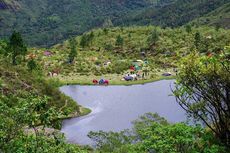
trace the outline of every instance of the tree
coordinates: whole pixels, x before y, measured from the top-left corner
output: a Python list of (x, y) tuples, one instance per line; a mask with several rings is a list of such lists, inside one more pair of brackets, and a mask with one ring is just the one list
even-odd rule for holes
[[(174, 94), (179, 104), (189, 115), (195, 119), (204, 123), (209, 129), (213, 131), (220, 141), (224, 144), (229, 148), (230, 148), (230, 91), (230, 62), (225, 53), (215, 56), (199, 57), (199, 54), (193, 53), (183, 60), (181, 64), (180, 71), (177, 77), (176, 86), (174, 92)], [(230, 53), (229, 49), (228, 54)]]
[(92, 30), (88, 36), (88, 41), (91, 45), (94, 38), (94, 32)]
[(81, 38), (80, 44), (84, 49), (87, 45), (88, 47), (90, 43), (91, 44), (93, 40), (94, 36), (94, 32), (93, 31), (89, 33), (91, 34), (84, 34)]
[(201, 36), (199, 32), (196, 32), (195, 35), (194, 40), (194, 44), (197, 50), (198, 48), (199, 50), (201, 40)]
[(120, 36), (122, 35), (118, 35), (116, 39), (116, 45), (119, 46), (123, 46), (124, 42), (124, 39)]
[(7, 42), (3, 40), (0, 40), (0, 54), (6, 54)]
[(155, 46), (159, 39), (159, 34), (156, 28), (151, 32), (151, 33), (147, 40), (150, 46)]
[(106, 36), (108, 34), (109, 30), (107, 28), (103, 28), (103, 32)]
[(76, 42), (75, 38), (71, 38), (69, 41), (69, 45), (71, 50), (69, 54), (69, 63), (71, 63), (75, 60), (74, 59), (77, 55)]
[(18, 55), (22, 55), (25, 56), (27, 51), (27, 49), (23, 41), (21, 34), (18, 32), (16, 32), (14, 31), (10, 38), (10, 40), (8, 44), (8, 49), (11, 54), (12, 60), (13, 65), (16, 65), (16, 59)]
[[(86, 149), (82, 149), (78, 146), (65, 143), (64, 137), (59, 133), (45, 130), (46, 126), (47, 127), (53, 126), (53, 121), (58, 120), (62, 114), (53, 107), (48, 104), (49, 97), (40, 97), (26, 94), (23, 99), (18, 97), (16, 101), (12, 104), (10, 96), (1, 96), (0, 101), (0, 147), (0, 152), (20, 152), (27, 153), (50, 152), (59, 152), (87, 153)], [(40, 125), (40, 127), (37, 126)]]
[(32, 70), (36, 69), (37, 65), (35, 61), (33, 60), (35, 59), (30, 59), (27, 64), (28, 69), (31, 71), (34, 71)]
[(190, 26), (189, 24), (185, 26), (185, 27), (187, 33), (191, 33), (192, 31), (192, 29), (191, 24)]
[(87, 39), (87, 35), (84, 34), (81, 38), (80, 43), (80, 47), (81, 45), (84, 49), (88, 44)]
[(125, 130), (118, 133), (112, 132), (105, 132), (101, 131), (97, 132), (90, 132), (88, 135), (96, 144), (97, 151), (102, 152), (107, 152), (116, 153), (120, 152), (141, 153), (147, 153), (145, 152), (153, 153), (157, 152), (162, 153), (191, 153), (206, 152), (215, 153), (224, 152), (224, 147), (218, 144), (218, 143), (211, 132), (205, 129), (200, 126), (190, 126), (183, 123), (170, 124), (163, 118), (156, 114), (148, 113), (133, 122), (134, 126), (132, 130)]

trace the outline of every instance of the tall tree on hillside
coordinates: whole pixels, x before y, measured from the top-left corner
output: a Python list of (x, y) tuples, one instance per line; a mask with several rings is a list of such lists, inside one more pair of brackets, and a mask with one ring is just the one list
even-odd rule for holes
[(83, 34), (85, 35), (82, 35), (80, 42), (80, 46), (84, 48), (86, 47), (88, 42), (87, 41), (87, 35)]
[(94, 37), (94, 32), (92, 30), (88, 36), (88, 41), (91, 45), (92, 44)]
[[(223, 54), (214, 56), (200, 57), (200, 54), (192, 54), (182, 61), (180, 71), (177, 77), (176, 85), (174, 93), (179, 104), (189, 115), (197, 120), (202, 121), (209, 129), (213, 131), (219, 140), (229, 148), (230, 148), (230, 84), (230, 62), (227, 56), (227, 52)], [(228, 52), (230, 55), (230, 48)]]
[(187, 33), (191, 33), (192, 31), (192, 29), (191, 24), (190, 26), (189, 24), (185, 26), (185, 27)]
[(199, 50), (201, 40), (201, 36), (199, 32), (196, 32), (195, 35), (194, 40), (194, 44), (197, 50), (198, 48)]
[(124, 43), (124, 39), (120, 36), (122, 35), (118, 35), (116, 39), (116, 45), (121, 47), (121, 45), (122, 47)]
[(77, 55), (77, 51), (76, 46), (77, 45), (76, 40), (75, 38), (71, 38), (69, 41), (69, 45), (71, 50), (69, 54), (69, 63), (72, 63)]
[(25, 56), (27, 52), (27, 49), (23, 41), (21, 34), (18, 32), (16, 32), (14, 31), (10, 38), (10, 40), (8, 44), (8, 47), (7, 47), (10, 53), (11, 53), (12, 61), (13, 65), (16, 65), (17, 62), (16, 61), (17, 56), (21, 55)]
[(81, 37), (80, 44), (84, 49), (85, 47), (90, 45), (90, 43), (91, 45), (94, 38), (94, 32), (92, 32), (94, 31), (90, 32), (90, 34), (85, 34)]
[(155, 46), (157, 42), (159, 39), (159, 34), (156, 28), (154, 28), (154, 29), (151, 33), (147, 40), (150, 46)]
[(29, 71), (33, 72), (32, 71), (37, 68), (37, 65), (34, 59), (33, 58), (29, 60), (27, 64), (27, 66), (29, 70)]

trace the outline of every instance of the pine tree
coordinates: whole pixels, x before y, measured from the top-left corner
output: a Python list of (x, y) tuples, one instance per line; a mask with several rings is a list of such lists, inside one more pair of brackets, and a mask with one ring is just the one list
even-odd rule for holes
[(30, 59), (28, 63), (27, 62), (27, 66), (30, 72), (31, 71), (32, 71), (37, 68), (37, 65), (35, 61), (33, 60), (35, 59)]
[(81, 45), (84, 49), (87, 45), (87, 36), (84, 34), (81, 38), (80, 43), (80, 47)]
[(77, 45), (75, 38), (71, 38), (69, 41), (70, 48), (71, 50), (69, 54), (69, 63), (72, 63), (77, 55), (76, 43)]
[(10, 38), (10, 40), (8, 44), (8, 49), (11, 54), (12, 60), (13, 65), (16, 65), (16, 60), (17, 56), (21, 55), (25, 56), (27, 52), (27, 49), (23, 41), (21, 34), (18, 32), (16, 32), (14, 31)]
[(194, 39), (195, 41), (194, 40), (194, 44), (197, 50), (198, 49), (199, 49), (200, 44), (201, 40), (201, 36), (199, 32), (196, 32)]
[(116, 41), (116, 45), (119, 46), (123, 46), (124, 42), (124, 39), (119, 35), (118, 34)]
[(156, 44), (159, 39), (159, 34), (156, 28), (151, 32), (151, 33), (148, 39), (149, 40), (147, 40), (150, 45), (151, 46), (156, 45)]
[(192, 32), (192, 28), (191, 25), (186, 25), (185, 28), (187, 33), (191, 33)]

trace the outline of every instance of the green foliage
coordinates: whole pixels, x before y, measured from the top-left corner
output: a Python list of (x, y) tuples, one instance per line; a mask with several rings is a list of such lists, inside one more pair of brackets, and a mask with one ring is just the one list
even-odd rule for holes
[(159, 39), (159, 34), (156, 28), (151, 32), (151, 33), (147, 40), (150, 46), (155, 45), (156, 45), (156, 44)]
[(229, 98), (230, 72), (230, 68), (229, 55), (230, 51), (227, 46), (224, 51), (224, 52), (216, 54), (210, 54), (207, 56), (201, 56), (196, 53), (191, 54), (181, 61), (180, 65), (180, 71), (177, 78), (176, 88), (174, 92), (178, 102), (182, 108), (186, 110), (189, 115), (195, 119), (200, 121), (204, 123), (216, 136), (222, 143), (229, 148), (230, 129), (229, 124), (230, 120), (229, 107)]
[(88, 152), (88, 149), (81, 148), (77, 145), (67, 144), (62, 134), (53, 129), (53, 127), (60, 128), (61, 122), (62, 119), (68, 117), (74, 113), (76, 115), (80, 113), (79, 108), (73, 100), (61, 94), (57, 87), (60, 83), (56, 80), (45, 80), (43, 75), (35, 73), (28, 72), (24, 66), (27, 63), (21, 63), (21, 65), (13, 66), (5, 61), (9, 60), (0, 57), (0, 77), (1, 75), (0, 84), (0, 152), (14, 152), (33, 153), (42, 152), (46, 153), (51, 152), (51, 153), (58, 152), (64, 153), (69, 152), (84, 153)]
[(209, 132), (199, 126), (189, 126), (183, 123), (169, 124), (165, 119), (158, 116), (157, 114), (147, 113), (134, 122), (134, 127), (132, 131), (123, 131), (119, 133), (109, 132), (90, 132), (89, 137), (96, 142), (97, 152), (105, 152), (116, 153), (125, 152), (144, 153), (148, 152), (171, 153), (191, 153), (210, 152), (215, 153), (224, 152), (225, 148), (218, 143), (211, 132)]
[(130, 135), (129, 131), (123, 131), (119, 133), (111, 132), (106, 132), (101, 131), (97, 132), (90, 132), (88, 135), (89, 138), (96, 142), (96, 147), (100, 149), (99, 150), (104, 152), (107, 153), (115, 152), (119, 152), (120, 148), (124, 145), (130, 144), (133, 140), (132, 139), (131, 133)]
[(31, 71), (32, 71), (37, 68), (37, 65), (34, 59), (30, 59), (27, 64), (28, 69)]
[[(74, 35), (79, 35), (93, 28), (98, 27), (102, 27), (105, 20), (109, 18), (112, 22), (116, 18), (117, 21), (123, 16), (137, 12), (153, 5), (149, 1), (143, 0), (126, 0), (122, 3), (118, 1), (102, 1), (104, 2), (85, 0), (87, 1), (77, 0), (67, 0), (63, 1), (55, 0), (42, 0), (32, 2), (28, 0), (19, 1), (11, 0), (13, 5), (8, 7), (12, 9), (6, 9), (0, 10), (1, 18), (1, 28), (6, 30), (1, 31), (0, 36), (2, 37), (6, 37), (10, 35), (14, 29), (23, 33), (28, 44), (35, 46), (51, 46), (64, 40)], [(15, 8), (18, 13), (13, 13)]]
[(0, 54), (6, 54), (7, 42), (2, 40), (0, 40)]
[(124, 39), (120, 36), (122, 35), (118, 35), (116, 39), (116, 45), (122, 47), (124, 44)]
[[(212, 25), (217, 22), (223, 27), (229, 27), (228, 17), (229, 13), (227, 13), (229, 5), (227, 5), (228, 1), (224, 0), (213, 0), (211, 4), (209, 0), (203, 0), (202, 2), (195, 0), (191, 1), (177, 0), (176, 1), (172, 0), (125, 0), (121, 2), (117, 0), (111, 1), (105, 1), (101, 2), (97, 1), (67, 0), (63, 1), (53, 0), (33, 1), (33, 4), (28, 0), (18, 1), (14, 0), (10, 0), (9, 9), (0, 9), (1, 19), (1, 28), (3, 29), (0, 34), (0, 38), (4, 38), (10, 36), (14, 29), (21, 32), (25, 38), (26, 42), (30, 45), (35, 46), (51, 46), (54, 44), (59, 43), (73, 35), (79, 35), (93, 28), (100, 27), (104, 24), (107, 27), (113, 25), (117, 26), (122, 25), (158, 25), (164, 27), (176, 27), (181, 26), (195, 19), (205, 15), (205, 18), (209, 17), (209, 13), (211, 12), (211, 16), (218, 16), (210, 19), (209, 20), (208, 24)], [(200, 24), (207, 24), (201, 20)], [(18, 13), (14, 13), (16, 10)]]
[[(58, 153), (87, 153), (90, 152), (86, 149), (85, 149), (73, 144), (67, 144), (65, 141), (64, 137), (58, 136), (61, 137), (57, 140), (50, 138), (46, 136), (45, 137), (43, 133), (39, 133), (39, 137), (38, 135), (36, 138), (33, 136), (29, 136), (25, 135), (13, 140), (12, 141), (3, 151), (7, 152), (11, 152), (30, 153)], [(39, 147), (35, 144), (38, 142), (39, 143)]]
[(17, 56), (21, 55), (25, 56), (27, 52), (27, 49), (23, 41), (21, 34), (18, 32), (16, 32), (14, 31), (11, 36), (8, 44), (7, 50), (9, 53), (10, 55), (11, 53), (12, 61), (13, 65), (16, 65), (16, 60)]
[[(208, 17), (208, 19), (210, 15), (209, 12), (213, 16), (218, 15), (216, 16), (220, 18), (215, 19), (214, 22), (215, 24), (215, 20), (220, 23), (223, 28), (228, 27), (229, 27), (228, 17), (229, 15), (229, 1), (223, 0), (213, 0), (211, 4), (209, 0), (196, 1), (198, 0), (163, 0), (159, 3), (163, 3), (161, 8), (161, 4), (157, 7), (152, 8), (148, 8), (136, 14), (132, 14), (128, 16), (124, 16), (122, 21), (124, 21), (130, 25), (138, 23), (142, 25), (150, 25), (148, 24), (158, 25), (162, 27), (176, 27), (181, 26), (195, 19), (197, 19), (198, 20), (198, 24), (196, 25), (200, 25), (199, 23), (203, 24), (204, 25), (208, 24), (213, 25), (213, 19), (211, 16), (210, 21), (204, 22), (199, 22), (199, 18), (200, 17), (204, 16), (204, 18)], [(222, 16), (225, 18), (221, 19), (221, 17)]]
[(106, 36), (107, 35), (109, 30), (107, 28), (103, 28), (103, 32)]
[(80, 44), (83, 48), (88, 47), (92, 42), (94, 37), (94, 33), (92, 32), (89, 34), (85, 34), (81, 37)]
[[(14, 95), (13, 97), (24, 97), (22, 93), (29, 93), (41, 96), (45, 95), (50, 98), (48, 105), (56, 108), (56, 111), (62, 111), (66, 113), (67, 115), (78, 112), (79, 114), (79, 108), (73, 100), (68, 97), (65, 96), (59, 91), (58, 86), (60, 85), (59, 81), (55, 80), (45, 80), (43, 74), (40, 73), (39, 70), (35, 71), (32, 73), (27, 70), (23, 66), (24, 64), (26, 67), (26, 63), (17, 66), (13, 66), (9, 64), (8, 59), (1, 59), (0, 62), (0, 73), (1, 79), (4, 83), (4, 87), (2, 90), (2, 94), (5, 96), (9, 96)], [(16, 100), (13, 98), (12, 102), (13, 104)], [(37, 65), (37, 69), (39, 68)]]
[[(47, 97), (39, 97), (30, 95), (26, 95), (25, 94), (26, 98), (18, 98), (17, 103), (12, 104), (9, 98), (5, 97), (1, 97), (0, 102), (0, 114), (1, 118), (0, 119), (1, 123), (0, 128), (0, 144), (1, 152), (21, 152), (25, 153), (46, 152), (77, 152), (87, 152), (77, 146), (66, 144), (63, 136), (57, 133), (52, 133), (52, 136), (49, 136), (46, 134), (45, 127), (52, 125), (52, 121), (60, 116), (59, 112), (55, 111), (53, 108), (48, 106), (48, 101)], [(37, 125), (41, 124), (43, 126), (38, 129)]]
[(75, 60), (74, 59), (77, 55), (76, 42), (75, 38), (71, 38), (69, 41), (70, 50), (69, 57), (69, 63), (71, 63)]
[(197, 50), (198, 48), (199, 50), (201, 40), (201, 36), (199, 32), (196, 32), (195, 35), (194, 40), (194, 44)]
[(112, 51), (114, 47), (112, 44), (109, 43), (104, 45), (104, 49), (108, 51)]
[(208, 25), (216, 27), (216, 31), (217, 30), (220, 28), (230, 28), (229, 20), (228, 17), (230, 16), (230, 12), (229, 8), (230, 6), (230, 2), (225, 1), (227, 2), (227, 3), (221, 6), (207, 14), (203, 16), (192, 21), (191, 24), (194, 25), (198, 26), (199, 25)]
[(192, 31), (192, 29), (191, 24), (190, 26), (189, 24), (185, 26), (185, 27), (187, 33), (191, 33)]
[(117, 61), (116, 63), (115, 61), (111, 67), (112, 71), (111, 69), (112, 72), (109, 73), (112, 73), (121, 74), (122, 73), (128, 69), (129, 69), (129, 67), (131, 64), (131, 62), (121, 61)]

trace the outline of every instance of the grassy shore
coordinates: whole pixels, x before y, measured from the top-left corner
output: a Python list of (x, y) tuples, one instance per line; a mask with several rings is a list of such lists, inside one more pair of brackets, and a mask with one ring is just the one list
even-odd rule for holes
[[(177, 77), (174, 75), (170, 76), (158, 76), (154, 78), (142, 79), (134, 81), (128, 81), (122, 80), (117, 77), (111, 79), (111, 77), (109, 80), (109, 85), (130, 85), (143, 84), (157, 81), (164, 80), (169, 80), (174, 79)], [(97, 76), (76, 76), (74, 77), (70, 77), (72, 78), (66, 77), (60, 77), (59, 80), (61, 86), (64, 85), (93, 85), (92, 80), (95, 79), (99, 80), (101, 78)], [(112, 75), (108, 75), (102, 78), (109, 78), (109, 77), (107, 77)]]
[(70, 114), (66, 116), (64, 116), (60, 118), (61, 120), (68, 119), (76, 117), (79, 117), (87, 115), (91, 113), (93, 111), (88, 108), (86, 108), (82, 106), (80, 106), (80, 114), (77, 112)]

